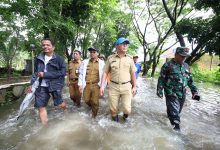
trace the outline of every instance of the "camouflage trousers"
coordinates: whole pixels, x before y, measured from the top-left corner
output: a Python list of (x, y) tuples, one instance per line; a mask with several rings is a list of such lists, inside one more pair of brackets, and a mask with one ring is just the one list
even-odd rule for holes
[(179, 98), (175, 96), (166, 96), (166, 100), (167, 114), (171, 124), (174, 125), (174, 123), (179, 124), (180, 124), (180, 114), (182, 110), (185, 100), (185, 98)]

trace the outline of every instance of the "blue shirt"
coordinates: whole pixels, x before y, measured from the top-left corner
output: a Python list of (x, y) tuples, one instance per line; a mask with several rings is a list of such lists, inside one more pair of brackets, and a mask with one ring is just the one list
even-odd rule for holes
[(141, 70), (141, 65), (137, 63), (135, 63), (135, 65), (136, 69), (137, 69), (135, 73), (136, 79), (138, 78), (138, 75)]

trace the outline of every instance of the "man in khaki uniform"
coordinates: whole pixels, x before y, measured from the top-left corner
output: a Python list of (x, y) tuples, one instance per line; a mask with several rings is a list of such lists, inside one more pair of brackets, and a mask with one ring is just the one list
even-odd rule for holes
[(131, 99), (133, 94), (133, 97), (136, 93), (136, 88), (135, 67), (132, 56), (126, 54), (128, 47), (129, 41), (123, 37), (122, 37), (117, 40), (115, 44), (116, 46), (116, 53), (108, 57), (107, 61), (104, 68), (104, 72), (102, 78), (102, 83), (100, 89), (100, 95), (102, 96), (104, 93), (104, 82), (106, 79), (109, 72), (110, 72), (109, 96), (109, 102), (112, 119), (117, 122), (119, 121), (118, 114), (118, 108), (119, 100), (121, 100), (123, 108), (123, 114), (124, 112), (123, 118), (126, 122), (127, 121), (128, 116), (131, 112)]
[(68, 79), (67, 82), (69, 87), (70, 97), (73, 101), (76, 106), (79, 107), (80, 107), (81, 93), (80, 93), (78, 84), (79, 68), (81, 64), (81, 51), (77, 50), (76, 49), (73, 53), (73, 59), (69, 62), (68, 67), (68, 77), (67, 75)]
[(83, 98), (86, 104), (92, 108), (92, 117), (94, 118), (97, 116), (99, 105), (100, 92), (99, 91), (101, 81), (102, 73), (103, 73), (104, 61), (98, 58), (98, 54), (99, 54), (97, 49), (93, 47), (92, 47), (88, 49), (90, 53), (90, 59), (87, 59), (83, 61), (80, 67), (79, 72), (80, 72), (78, 84), (79, 86), (80, 92), (83, 93)]

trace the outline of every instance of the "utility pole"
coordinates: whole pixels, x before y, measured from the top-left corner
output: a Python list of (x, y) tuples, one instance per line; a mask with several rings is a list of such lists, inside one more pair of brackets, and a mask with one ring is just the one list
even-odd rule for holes
[(212, 68), (213, 57), (215, 54), (214, 50), (213, 52), (212, 50), (210, 54), (211, 58), (210, 67), (210, 72)]
[(34, 74), (34, 55), (35, 45), (34, 44), (30, 44), (30, 48), (32, 53), (32, 74)]

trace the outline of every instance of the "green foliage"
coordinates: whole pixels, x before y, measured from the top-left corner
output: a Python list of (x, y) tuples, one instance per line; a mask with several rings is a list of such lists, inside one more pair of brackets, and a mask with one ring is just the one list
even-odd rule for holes
[[(130, 14), (123, 12), (117, 8), (120, 4), (115, 0), (102, 0), (98, 1), (94, 1), (90, 4), (92, 8), (92, 12), (88, 21), (92, 23), (90, 24), (86, 24), (89, 26), (86, 28), (91, 28), (89, 37), (85, 38), (86, 41), (87, 39), (85, 46), (84, 44), (83, 50), (87, 50), (88, 46), (95, 45), (100, 51), (103, 54), (107, 57), (112, 54), (112, 50), (113, 50), (115, 46), (114, 43), (116, 39), (122, 36), (126, 37), (128, 38), (132, 30), (130, 22), (130, 18), (131, 18)], [(132, 50), (134, 46), (131, 46), (130, 50)]]
[(136, 36), (134, 34), (130, 34), (129, 37), (126, 37), (129, 39), (130, 43), (128, 51), (129, 54), (133, 55), (137, 54), (137, 51), (140, 46), (140, 43)]
[(211, 10), (213, 10), (214, 14), (214, 17), (213, 15), (206, 19), (200, 17), (189, 19), (185, 19), (180, 22), (177, 27), (177, 31), (185, 35), (187, 35), (189, 42), (194, 43), (202, 49), (205, 49), (205, 52), (210, 52), (215, 51), (216, 54), (220, 55), (220, 6), (220, 1), (218, 0), (197, 0), (195, 4), (195, 8), (200, 10), (202, 9), (206, 9), (206, 11)]
[(7, 67), (8, 68), (12, 67), (13, 61), (14, 63), (14, 58), (18, 55), (19, 51), (22, 51), (24, 44), (23, 40), (24, 38), (18, 33), (16, 34), (11, 28), (11, 32), (10, 30), (4, 31), (0, 31), (0, 63), (3, 67)]
[(219, 14), (220, 12), (220, 0), (198, 0), (195, 5), (195, 8), (200, 9), (198, 10), (203, 9), (209, 10), (207, 9), (212, 8), (215, 13)]
[[(22, 31), (25, 30), (27, 36), (24, 42), (23, 50), (30, 52), (30, 44), (35, 44), (35, 54), (39, 54), (41, 51), (40, 42), (43, 37), (50, 37), (56, 42), (56, 52), (63, 56), (67, 54), (68, 60), (72, 57), (67, 52), (67, 48), (71, 47), (71, 51), (76, 48), (81, 49), (85, 58), (87, 52), (87, 48), (96, 43), (98, 49), (107, 56), (111, 54), (111, 52), (114, 47), (114, 43), (117, 38), (123, 36), (128, 37), (132, 30), (131, 21), (131, 16), (123, 10), (120, 10), (120, 6), (127, 2), (120, 2), (117, 0), (61, 0), (60, 1), (54, 0), (38, 0), (27, 1), (23, 0), (15, 1), (8, 1), (4, 0), (0, 6), (0, 14), (2, 14), (5, 27), (9, 23), (14, 23), (21, 19), (22, 25)], [(135, 41), (135, 45), (131, 44), (130, 50), (132, 51), (136, 49), (138, 44)]]
[[(22, 75), (23, 74), (22, 70), (17, 70), (13, 69), (11, 75), (11, 77), (15, 78), (13, 79), (18, 79), (19, 81), (19, 79)], [(7, 72), (3, 72), (0, 74), (0, 78), (7, 78), (8, 75)]]
[(0, 102), (0, 106), (7, 106), (12, 104), (14, 99), (16, 99), (16, 98), (13, 94), (12, 90), (8, 90), (6, 93), (5, 97), (5, 101), (1, 103)]
[(71, 17), (77, 26), (79, 27), (83, 25), (85, 20), (90, 17), (90, 13), (92, 9), (93, 8), (89, 5), (90, 1), (91, 0), (71, 0), (73, 1), (68, 1), (70, 2), (69, 5), (67, 4), (63, 6), (62, 16), (63, 15), (65, 17)]
[(212, 69), (211, 71), (207, 69), (201, 69), (195, 64), (194, 63), (191, 67), (191, 71), (194, 79), (197, 81), (202, 81), (207, 82), (216, 83), (220, 84), (220, 68), (218, 67)]
[[(220, 27), (219, 24), (220, 18), (212, 18), (204, 19), (200, 18), (197, 18), (193, 19), (185, 19), (180, 22), (177, 27), (177, 31), (178, 31), (183, 34), (187, 34), (187, 37), (190, 43), (194, 42), (196, 44), (201, 45), (205, 44), (205, 48), (206, 52), (215, 51), (216, 54), (219, 54), (220, 48)], [(218, 25), (219, 27), (217, 27)]]

